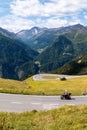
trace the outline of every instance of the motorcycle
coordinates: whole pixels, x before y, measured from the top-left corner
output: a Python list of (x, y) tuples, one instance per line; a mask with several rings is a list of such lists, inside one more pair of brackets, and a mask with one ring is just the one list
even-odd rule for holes
[(63, 100), (63, 99), (68, 100), (72, 99), (71, 98), (71, 93), (67, 93), (69, 94), (62, 94), (60, 98)]

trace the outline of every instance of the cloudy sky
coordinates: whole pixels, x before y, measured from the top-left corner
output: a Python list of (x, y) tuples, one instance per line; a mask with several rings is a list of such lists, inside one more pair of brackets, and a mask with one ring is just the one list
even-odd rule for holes
[(87, 26), (87, 0), (0, 0), (0, 27), (7, 29), (7, 30), (17, 32), (23, 29), (29, 29), (34, 26), (43, 27), (47, 27), (51, 28), (65, 26), (77, 24), (79, 23), (84, 25)]

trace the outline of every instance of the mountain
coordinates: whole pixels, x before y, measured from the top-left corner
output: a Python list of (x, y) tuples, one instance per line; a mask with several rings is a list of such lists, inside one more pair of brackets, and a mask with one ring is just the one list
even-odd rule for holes
[(87, 75), (87, 55), (83, 55), (85, 56), (81, 56), (75, 59), (69, 63), (64, 65), (64, 66), (58, 69), (57, 69), (51, 73), (62, 74), (75, 75)]
[(22, 30), (16, 34), (17, 36), (23, 39), (23, 38), (27, 38), (26, 39), (32, 36), (37, 34), (46, 28), (32, 27), (34, 28), (32, 28), (29, 30)]
[[(11, 38), (7, 37), (4, 35), (0, 34), (0, 77), (4, 78), (13, 79), (20, 79), (20, 80), (26, 77), (35, 73), (37, 71), (35, 70), (36, 71), (33, 70), (36, 65), (34, 65), (34, 59), (38, 54), (38, 53), (34, 51), (30, 48), (29, 47), (24, 45), (23, 43), (18, 40), (15, 40)], [(27, 63), (28, 64), (26, 70), (25, 72), (24, 65), (25, 67)], [(27, 69), (28, 71), (30, 68), (31, 72), (32, 73), (28, 73)]]
[(7, 37), (14, 38), (15, 37), (15, 33), (11, 32), (10, 32), (7, 30), (0, 27), (0, 34), (1, 34)]
[(21, 39), (24, 43), (28, 45), (35, 50), (39, 51), (40, 52), (41, 52), (45, 49), (50, 45), (52, 44), (50, 43), (53, 43), (58, 36), (66, 33), (69, 33), (73, 30), (86, 28), (82, 25), (78, 24), (76, 24), (76, 25), (64, 27), (56, 28), (41, 28), (35, 27), (29, 30), (23, 30), (17, 33), (16, 36), (17, 38)]
[[(36, 36), (37, 37), (39, 35), (40, 35), (47, 29), (45, 28), (34, 27), (28, 30), (21, 30), (20, 32), (16, 33), (16, 34), (15, 38), (19, 39), (24, 42), (24, 43), (28, 45), (33, 49), (35, 49), (36, 45), (37, 47), (36, 43), (37, 44), (36, 42), (38, 42), (34, 40)], [(33, 44), (31, 43), (34, 42)], [(35, 47), (34, 47), (34, 46), (35, 46)]]
[[(3, 29), (0, 29), (1, 30), (0, 37), (0, 77), (7, 78), (18, 79), (22, 80), (26, 78), (39, 72), (50, 72), (56, 69), (61, 67), (67, 63), (71, 62), (74, 59), (79, 56), (86, 55), (87, 53), (87, 28), (82, 25), (78, 24), (76, 25), (66, 27), (56, 28), (47, 29), (49, 28), (42, 28), (34, 27), (29, 30), (23, 30), (19, 32), (16, 34), (11, 33)], [(39, 53), (35, 50), (37, 50), (41, 53)]]
[(49, 45), (51, 46), (49, 46), (37, 57), (37, 61), (39, 61), (41, 65), (40, 69), (44, 72), (48, 72), (58, 68), (71, 61), (75, 58), (81, 55), (83, 55), (87, 54), (87, 28), (81, 25), (73, 25), (75, 26), (71, 26), (67, 28), (69, 30), (65, 33), (62, 33), (62, 35), (58, 35), (55, 41), (52, 41), (54, 42)]
[(72, 41), (71, 41), (67, 38), (65, 36), (61, 35), (62, 36), (59, 36), (51, 46), (50, 46), (37, 57), (37, 61), (39, 61), (41, 65), (40, 69), (42, 70), (40, 71), (48, 72), (54, 70), (54, 69), (62, 66), (66, 63), (73, 59), (75, 57), (75, 53), (74, 48)]

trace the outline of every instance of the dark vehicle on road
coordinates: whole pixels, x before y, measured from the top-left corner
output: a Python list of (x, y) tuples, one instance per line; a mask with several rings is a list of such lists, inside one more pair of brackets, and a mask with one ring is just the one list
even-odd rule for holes
[(71, 93), (68, 93), (68, 91), (66, 89), (63, 94), (62, 94), (60, 98), (63, 99), (70, 100), (71, 98)]

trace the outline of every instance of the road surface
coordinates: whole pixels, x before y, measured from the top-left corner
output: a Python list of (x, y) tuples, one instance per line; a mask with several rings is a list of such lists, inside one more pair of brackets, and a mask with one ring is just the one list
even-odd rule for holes
[(60, 96), (44, 96), (28, 95), (22, 95), (10, 94), (6, 94), (0, 93), (0, 111), (3, 112), (22, 112), (26, 111), (39, 110), (49, 110), (51, 109), (60, 107), (66, 104), (68, 105), (72, 105), (87, 104), (87, 96), (75, 96), (71, 97), (74, 99), (70, 100), (62, 100), (61, 101)]
[(53, 80), (60, 80), (60, 78), (65, 77), (67, 79), (81, 77), (87, 77), (87, 75), (83, 75), (77, 76), (79, 75), (75, 76), (77, 75), (69, 75), (55, 74), (49, 74), (45, 73), (47, 74), (43, 73), (45, 74), (38, 74), (33, 76), (33, 80), (48, 80), (48, 78), (45, 78), (45, 76), (49, 76), (49, 81), (50, 80), (52, 80), (52, 78), (50, 79), (50, 76), (58, 76), (58, 77), (54, 79), (53, 77)]

